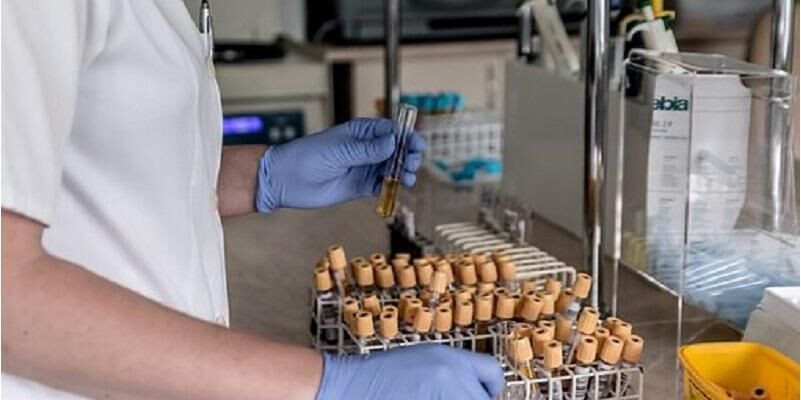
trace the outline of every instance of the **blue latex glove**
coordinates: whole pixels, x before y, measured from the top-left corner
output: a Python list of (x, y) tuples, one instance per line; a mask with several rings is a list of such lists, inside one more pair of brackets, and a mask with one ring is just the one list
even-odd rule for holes
[[(279, 208), (318, 208), (330, 206), (358, 198), (378, 195), (387, 161), (395, 149), (396, 125), (390, 120), (362, 118), (354, 120), (290, 142), (268, 148), (261, 160), (259, 167), (256, 205), (259, 212), (270, 212)], [(420, 166), (425, 145), (423, 138), (416, 132), (409, 137), (407, 158), (401, 182), (408, 187), (414, 185), (417, 171)]]
[(364, 356), (340, 356), (324, 354), (323, 378), (316, 399), (323, 400), (355, 399), (418, 400), (488, 400), (498, 395), (504, 387), (503, 373), (497, 361), (492, 357), (435, 344), (406, 347)]

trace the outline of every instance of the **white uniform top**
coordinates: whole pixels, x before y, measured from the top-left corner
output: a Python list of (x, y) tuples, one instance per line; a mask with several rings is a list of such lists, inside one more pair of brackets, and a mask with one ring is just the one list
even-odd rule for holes
[[(42, 243), (49, 253), (75, 263), (162, 304), (201, 319), (227, 324), (228, 312), (221, 225), (216, 202), (216, 188), (221, 152), (221, 109), (218, 89), (197, 28), (181, 0), (79, 0), (57, 1), (2, 0), (2, 207), (47, 224)], [(1, 396), (5, 399), (73, 398), (67, 394), (25, 379), (3, 374)]]

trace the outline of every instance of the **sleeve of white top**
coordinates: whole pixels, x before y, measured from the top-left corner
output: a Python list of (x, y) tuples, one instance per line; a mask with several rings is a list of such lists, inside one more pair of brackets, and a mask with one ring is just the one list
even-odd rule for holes
[(64, 160), (76, 106), (80, 75), (83, 68), (97, 52), (106, 31), (103, 27), (108, 17), (108, 7), (97, 7), (98, 1), (86, 0), (54, 1), (3, 0), (2, 25), (2, 207), (46, 224), (50, 222), (56, 204), (61, 182)]

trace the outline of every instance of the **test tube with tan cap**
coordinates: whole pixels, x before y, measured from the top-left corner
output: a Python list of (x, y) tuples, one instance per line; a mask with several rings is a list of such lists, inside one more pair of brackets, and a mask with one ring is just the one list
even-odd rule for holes
[(502, 291), (496, 291), (495, 304), (495, 312), (496, 324), (500, 333), (503, 335), (509, 332), (509, 324), (513, 319), (515, 315), (516, 305), (516, 299), (513, 297)]
[(520, 307), (520, 316), (523, 321), (533, 323), (537, 320), (544, 305), (543, 299), (532, 290), (524, 293), (521, 306)]
[(546, 281), (545, 286), (545, 291), (550, 293), (554, 295), (555, 298), (561, 293), (562, 289), (562, 284), (561, 282), (557, 280), (552, 278), (548, 278)]
[(374, 269), (373, 265), (365, 261), (355, 266), (355, 271), (356, 283), (361, 293), (370, 292), (375, 291), (375, 280)]
[[(474, 307), (474, 316), (476, 327), (476, 336), (484, 336), (489, 334), (489, 328), (494, 324), (493, 315), (494, 296), (491, 292), (482, 294), (476, 296)], [(476, 350), (479, 352), (488, 352), (490, 348), (491, 339), (478, 339), (476, 345)]]
[(471, 286), (477, 284), (478, 278), (476, 269), (475, 264), (471, 263), (465, 263), (460, 266), (459, 280), (462, 285)]
[(434, 322), (434, 338), (437, 340), (441, 340), (443, 338), (443, 334), (450, 332), (453, 326), (453, 312), (449, 305), (441, 305), (437, 307), (435, 311)]
[(411, 339), (412, 342), (419, 342), (423, 336), (431, 331), (433, 319), (433, 311), (427, 307), (419, 307), (414, 314), (412, 326), (414, 332)]
[[(604, 343), (599, 355), (600, 362), (597, 367), (599, 373), (612, 372), (620, 360), (624, 343), (621, 339), (615, 336), (610, 336)], [(598, 380), (594, 388), (594, 392), (592, 398), (597, 399), (608, 397), (611, 387), (612, 374), (599, 375)]]
[(391, 346), (391, 341), (398, 336), (398, 317), (397, 310), (394, 312), (385, 308), (380, 315), (379, 335), (384, 339), (384, 345), (385, 349), (389, 349)]
[(457, 302), (453, 311), (454, 337), (458, 340), (457, 347), (462, 347), (461, 339), (463, 339), (465, 333), (473, 322), (474, 311), (473, 302), (468, 301)]
[(586, 397), (590, 379), (589, 375), (592, 373), (592, 366), (596, 358), (598, 342), (593, 336), (583, 336), (576, 353), (575, 375), (579, 376), (575, 381), (574, 396), (574, 400), (585, 400)]
[(422, 301), (416, 298), (411, 299), (407, 300), (403, 313), (404, 331), (407, 333), (414, 333), (414, 325), (415, 316), (418, 310), (423, 307)]
[(441, 296), (445, 294), (447, 290), (448, 281), (448, 277), (446, 272), (442, 271), (434, 271), (428, 290), (431, 292), (431, 298), (427, 305), (431, 308), (435, 309), (439, 303)]
[[(513, 362), (515, 368), (519, 374), (532, 381), (536, 379), (535, 370), (532, 364), (534, 356), (530, 340), (526, 337), (515, 336), (509, 340), (509, 349), (507, 353), (508, 358)], [(526, 395), (523, 393), (514, 393), (509, 397), (516, 398), (521, 398)], [(532, 393), (536, 393), (537, 389), (536, 384), (532, 382), (530, 389)], [(527, 388), (521, 387), (519, 388), (524, 390)]]
[(378, 287), (381, 298), (388, 299), (394, 297), (395, 279), (392, 268), (386, 264), (380, 264), (375, 267), (375, 280)]
[(555, 296), (552, 292), (544, 291), (539, 293), (539, 295), (543, 301), (543, 307), (540, 314), (540, 319), (549, 320), (553, 320), (555, 312)]
[(516, 266), (514, 262), (510, 260), (508, 256), (502, 257), (500, 256), (495, 258), (495, 263), (497, 267), (499, 279), (502, 285), (512, 291), (518, 289), (518, 284), (516, 278)]
[(632, 325), (622, 320), (615, 325), (615, 326), (611, 331), (612, 335), (620, 338), (621, 340), (626, 341), (632, 334)]
[(552, 340), (545, 343), (543, 361), (543, 369), (540, 374), (542, 378), (548, 379), (549, 383), (541, 387), (541, 394), (543, 398), (551, 400), (563, 400), (563, 391), (561, 381), (554, 379), (560, 376), (559, 370), (563, 363), (562, 352), (562, 346), (560, 342), (556, 340)]
[(580, 337), (583, 335), (591, 335), (596, 331), (599, 318), (599, 314), (597, 310), (591, 307), (585, 307), (582, 311), (578, 319), (575, 330), (570, 339), (570, 345), (567, 358), (568, 362), (571, 362), (575, 351), (580, 341)]
[(553, 333), (546, 328), (541, 327), (533, 330), (530, 339), (532, 343), (535, 357), (541, 360), (544, 356), (546, 343), (554, 339)]
[(342, 297), (349, 295), (351, 284), (346, 270), (348, 266), (348, 262), (345, 254), (344, 249), (341, 245), (333, 245), (328, 248), (327, 253), (330, 265), (330, 268), (338, 291)]
[[(318, 266), (314, 272), (314, 283), (316, 294), (316, 300), (317, 304), (328, 301), (334, 298), (332, 277), (329, 270), (322, 266)], [(336, 324), (336, 313), (335, 308), (322, 308), (322, 315), (319, 315), (323, 325), (331, 326)], [(336, 330), (329, 328), (322, 328), (318, 327), (318, 329), (322, 329), (323, 339), (330, 343), (336, 341)]]
[(421, 288), (426, 287), (430, 285), (433, 274), (433, 267), (427, 259), (415, 259), (413, 262), (415, 269), (416, 277), (418, 285)]
[[(640, 336), (634, 335), (625, 340), (622, 355), (622, 359), (621, 368), (626, 369), (635, 368), (640, 361), (643, 350), (644, 342)], [(628, 390), (632, 377), (630, 372), (623, 372), (621, 379), (621, 389), (617, 392), (622, 396), (624, 396)]]
[[(581, 309), (581, 301), (587, 298), (589, 295), (590, 290), (592, 286), (592, 277), (585, 273), (578, 273), (573, 285), (569, 292), (562, 294), (565, 296), (572, 296), (570, 303), (566, 307), (560, 304), (560, 308), (564, 308), (564, 311), (559, 310), (564, 316), (572, 321), (575, 321)], [(568, 299), (562, 299), (564, 304)]]
[(497, 282), (498, 278), (498, 273), (496, 265), (492, 261), (486, 260), (486, 261), (478, 265), (478, 271), (479, 277), (481, 282), (489, 283), (493, 283)]
[(367, 291), (362, 293), (362, 309), (371, 313), (375, 318), (379, 315), (381, 311), (381, 304), (377, 294), (373, 291)]
[(373, 320), (373, 316), (370, 312), (364, 311), (360, 311), (355, 314), (355, 333), (358, 338), (364, 340), (368, 340), (374, 336), (375, 332)]
[(355, 314), (360, 311), (359, 302), (355, 298), (347, 297), (343, 299), (341, 316), (345, 324), (352, 328), (353, 321), (355, 318)]
[(596, 339), (598, 343), (597, 344), (597, 350), (599, 354), (605, 342), (611, 335), (608, 329), (603, 327), (597, 327), (593, 335)]

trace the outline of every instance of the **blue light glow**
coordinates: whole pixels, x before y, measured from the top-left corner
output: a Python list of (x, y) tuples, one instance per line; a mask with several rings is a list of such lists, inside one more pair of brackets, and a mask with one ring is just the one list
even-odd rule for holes
[(250, 115), (240, 115), (236, 116), (223, 117), (223, 135), (240, 135), (255, 134), (263, 132), (264, 128), (264, 122), (261, 117)]

